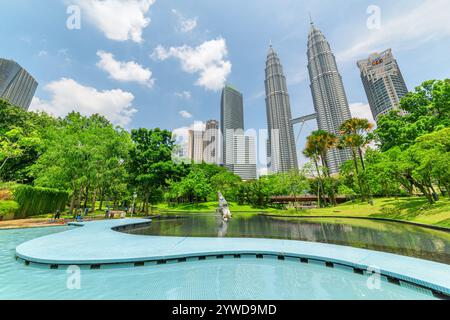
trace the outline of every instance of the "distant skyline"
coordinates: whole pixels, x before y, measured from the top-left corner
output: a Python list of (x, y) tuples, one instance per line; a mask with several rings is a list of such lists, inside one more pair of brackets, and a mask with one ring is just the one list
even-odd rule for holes
[[(30, 0), (2, 1), (0, 13), (0, 35), (3, 44), (0, 48), (0, 57), (15, 60), (40, 83), (31, 110), (41, 109), (62, 117), (74, 108), (84, 114), (101, 113), (113, 122), (126, 128), (159, 127), (183, 134), (197, 122), (205, 123), (210, 119), (220, 119), (220, 89), (226, 81), (237, 86), (244, 95), (245, 128), (263, 129), (268, 127), (265, 113), (264, 68), (267, 50), (270, 40), (281, 56), (291, 99), (293, 118), (314, 112), (308, 77), (306, 51), (310, 11), (314, 21), (326, 35), (337, 58), (353, 116), (372, 118), (356, 62), (367, 57), (372, 53), (392, 48), (408, 87), (411, 91), (424, 80), (449, 77), (448, 56), (450, 49), (450, 25), (448, 21), (450, 2), (446, 0), (407, 0), (393, 1), (381, 0), (376, 3), (380, 10), (380, 29), (368, 29), (367, 22), (373, 15), (372, 1), (354, 0), (339, 2), (333, 0), (315, 1), (285, 0), (281, 1), (249, 0), (244, 7), (238, 0), (221, 1), (199, 0), (192, 1), (150, 0), (129, 1), (113, 0), (43, 0), (38, 3)], [(81, 29), (69, 30), (66, 25), (68, 17), (67, 10), (70, 5), (78, 5), (81, 10)], [(317, 126), (311, 121), (300, 136), (297, 148), (301, 152), (306, 136)], [(300, 162), (306, 162), (299, 151)], [(117, 13), (111, 8), (120, 8)]]

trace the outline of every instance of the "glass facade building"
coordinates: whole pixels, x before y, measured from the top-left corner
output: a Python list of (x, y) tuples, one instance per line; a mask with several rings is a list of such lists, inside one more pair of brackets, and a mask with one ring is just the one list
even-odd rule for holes
[(401, 98), (409, 92), (397, 62), (393, 56), (391, 48), (381, 53), (372, 54), (368, 59), (360, 60), (357, 64), (361, 72), (361, 77), (374, 119), (378, 121), (379, 116), (386, 114), (392, 110), (398, 110)]
[(287, 172), (291, 170), (298, 169), (298, 164), (296, 148), (293, 127), (291, 122), (292, 118), (290, 99), (287, 87), (286, 80), (280, 60), (277, 54), (271, 45), (267, 56), (265, 74), (266, 108), (269, 137), (267, 146), (268, 164), (268, 170), (274, 173), (283, 172)]
[[(317, 116), (317, 120), (319, 129), (339, 136), (340, 131), (340, 127), (346, 120), (351, 119), (351, 115), (349, 106), (342, 79), (337, 66), (336, 60), (329, 43), (321, 31), (311, 22), (311, 26), (308, 38), (308, 47), (307, 51), (308, 61), (308, 67), (311, 84), (310, 86), (314, 105)], [(350, 159), (352, 155), (348, 149), (339, 150), (335, 148), (328, 152), (327, 156), (327, 160), (331, 173), (337, 173), (341, 164)]]
[(240, 177), (244, 180), (251, 180), (257, 178), (256, 165), (256, 158), (255, 139), (244, 135), (243, 95), (238, 90), (227, 84), (222, 91), (221, 102), (221, 117), (220, 124), (222, 137), (223, 163), (226, 168)]
[(28, 110), (38, 85), (37, 81), (24, 69), (17, 63), (11, 60), (3, 59), (0, 58), (0, 98), (8, 101), (12, 104), (22, 108)]

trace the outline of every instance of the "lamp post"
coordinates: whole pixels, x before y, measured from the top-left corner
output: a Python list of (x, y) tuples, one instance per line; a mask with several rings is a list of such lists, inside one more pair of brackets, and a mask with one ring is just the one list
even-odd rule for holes
[(133, 201), (132, 212), (131, 217), (132, 219), (135, 212), (136, 201), (137, 197), (137, 193), (135, 191), (133, 194)]

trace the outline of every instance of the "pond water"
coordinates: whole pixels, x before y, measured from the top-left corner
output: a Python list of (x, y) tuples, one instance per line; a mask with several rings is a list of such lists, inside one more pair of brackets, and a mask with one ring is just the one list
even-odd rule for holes
[(435, 261), (450, 264), (450, 232), (440, 231), (417, 226), (393, 222), (376, 221), (364, 219), (344, 219), (326, 218), (312, 219), (272, 217), (255, 214), (236, 214), (230, 222), (226, 223), (215, 214), (187, 214), (178, 216), (164, 216), (154, 220), (150, 226), (137, 228), (124, 232), (137, 235), (158, 236), (218, 237), (249, 238), (267, 238), (297, 240), (336, 244), (392, 253)]
[[(385, 299), (389, 300), (404, 299), (434, 299), (430, 294), (421, 290), (415, 290), (382, 281), (379, 287), (374, 289), (368, 286), (369, 277), (336, 268), (330, 269), (322, 265), (306, 264), (287, 260), (281, 261), (274, 259), (230, 259), (198, 261), (143, 267), (120, 266), (99, 270), (81, 269), (79, 276), (79, 287), (73, 288), (71, 279), (72, 275), (67, 268), (51, 269), (47, 266), (27, 266), (23, 263), (15, 260), (15, 249), (17, 245), (32, 239), (57, 232), (62, 232), (70, 229), (65, 227), (25, 229), (0, 231), (0, 299), (42, 299), (47, 300), (84, 299), (158, 299), (186, 300), (207, 299), (219, 300), (280, 299)], [(162, 220), (154, 225), (165, 224)]]

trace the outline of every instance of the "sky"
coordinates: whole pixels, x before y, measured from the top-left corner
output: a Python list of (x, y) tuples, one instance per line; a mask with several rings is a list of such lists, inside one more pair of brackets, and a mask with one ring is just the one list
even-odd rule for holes
[[(352, 0), (346, 1), (318, 0), (177, 0), (0, 0), (0, 57), (16, 60), (40, 82), (30, 110), (44, 110), (56, 116), (64, 116), (73, 109), (87, 115), (99, 112), (116, 124), (129, 129), (142, 127), (167, 129), (183, 134), (196, 123), (203, 123), (210, 119), (220, 120), (220, 94), (222, 86), (227, 82), (238, 88), (244, 96), (245, 129), (267, 129), (263, 70), (270, 41), (280, 57), (287, 78), (293, 117), (314, 113), (307, 70), (306, 46), (309, 27), (309, 14), (328, 39), (336, 56), (353, 116), (372, 118), (356, 64), (357, 60), (367, 58), (369, 54), (392, 48), (410, 91), (425, 80), (448, 78), (450, 70), (448, 59), (450, 52), (449, 0)], [(306, 124), (297, 141), (300, 162), (305, 162), (301, 155), (306, 136), (318, 127), (314, 121)], [(301, 127), (295, 127), (294, 132), (298, 135)]]

